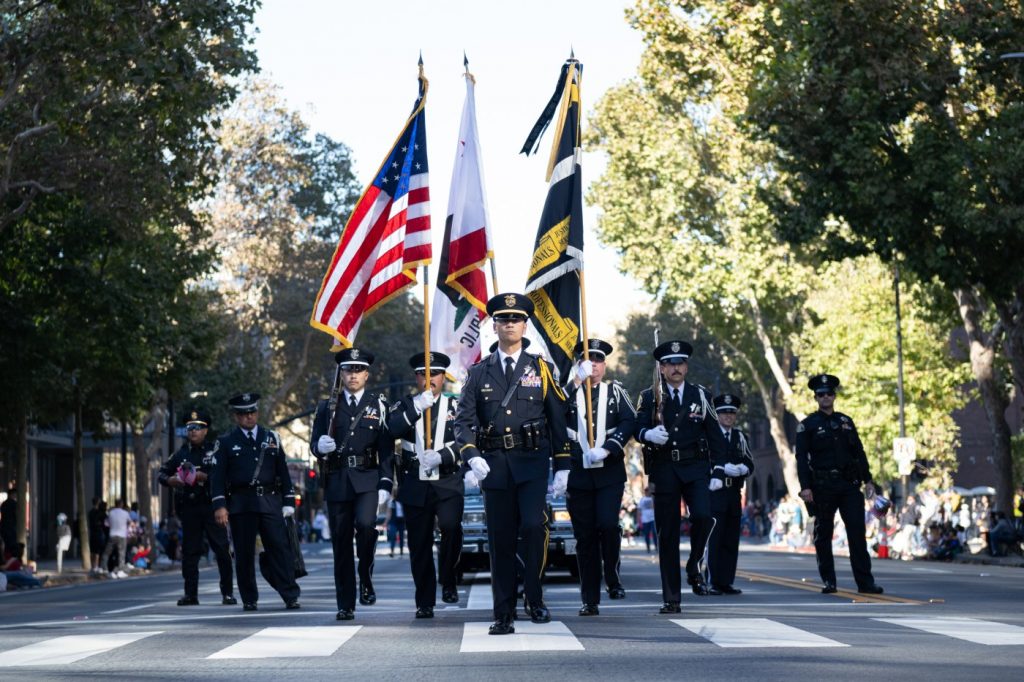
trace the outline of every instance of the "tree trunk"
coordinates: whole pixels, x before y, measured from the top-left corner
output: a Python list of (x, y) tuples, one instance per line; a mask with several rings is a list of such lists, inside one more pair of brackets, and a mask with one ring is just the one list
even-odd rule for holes
[(992, 452), (996, 478), (994, 482), (996, 491), (995, 508), (1012, 515), (1014, 494), (1011, 443), (1011, 431), (1005, 415), (1008, 404), (1007, 397), (995, 365), (996, 351), (1003, 333), (1000, 322), (987, 335), (982, 327), (983, 306), (973, 291), (958, 289), (954, 294), (969, 342), (971, 368), (979, 389), (993, 439)]
[[(140, 515), (146, 516), (149, 521), (147, 531), (151, 544), (155, 539), (155, 529), (159, 524), (153, 503), (152, 485), (154, 464), (160, 461), (163, 449), (165, 392), (161, 390), (155, 393), (150, 411), (139, 427), (132, 425), (132, 447), (135, 463), (135, 480)], [(149, 445), (145, 442), (144, 431), (147, 424), (152, 424), (152, 431)]]
[[(28, 484), (27, 474), (28, 470), (28, 445), (27, 440), (28, 430), (27, 415), (23, 413), (18, 420), (17, 446), (18, 450), (17, 463), (17, 474), (16, 489), (17, 493), (16, 534), (17, 542), (24, 544), (28, 551), (27, 532), (27, 516)], [(27, 557), (23, 556), (23, 560)]]
[(82, 414), (81, 395), (76, 385), (74, 396), (73, 462), (77, 501), (77, 511), (79, 527), (79, 534), (82, 558), (82, 568), (87, 571), (92, 570), (91, 560), (92, 550), (89, 540), (88, 513), (89, 507), (86, 496), (84, 474), (84, 460), (82, 442)]

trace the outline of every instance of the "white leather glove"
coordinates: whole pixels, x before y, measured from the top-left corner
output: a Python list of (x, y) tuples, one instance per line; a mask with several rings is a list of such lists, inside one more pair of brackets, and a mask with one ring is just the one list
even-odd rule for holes
[(322, 435), (317, 442), (317, 450), (322, 454), (326, 455), (335, 452), (337, 446), (335, 440), (330, 436), (326, 435)]
[(647, 429), (644, 433), (644, 440), (655, 445), (664, 445), (668, 440), (669, 434), (663, 425), (659, 425), (651, 429)]
[(602, 447), (595, 447), (584, 453), (584, 457), (587, 467), (597, 462), (600, 462), (607, 458), (609, 454), (608, 450), (607, 450)]
[(554, 473), (552, 488), (552, 493), (554, 497), (561, 497), (565, 495), (567, 487), (569, 472), (568, 470), (562, 470)]
[(293, 516), (295, 512), (295, 507), (291, 506), (283, 506), (282, 509), (283, 516), (286, 518)]
[(477, 456), (470, 459), (468, 463), (479, 482), (486, 478), (490, 470), (489, 466), (482, 457)]
[(589, 360), (580, 360), (574, 367), (575, 378), (582, 382), (586, 380), (586, 378), (592, 376), (593, 372), (593, 363)]
[(719, 490), (723, 488), (723, 481), (718, 478), (711, 478), (708, 487), (709, 491), (715, 491)]
[(577, 440), (578, 435), (576, 430), (569, 428), (571, 429), (567, 429), (567, 434), (570, 440), (573, 441)]
[(388, 501), (390, 497), (390, 493), (385, 490), (378, 490), (378, 507), (384, 505)]
[(726, 463), (723, 468), (725, 475), (732, 477), (736, 477), (742, 475), (741, 470), (739, 466), (731, 463)]
[(471, 487), (479, 487), (480, 485), (479, 481), (473, 471), (467, 471), (464, 477), (465, 484)]
[(441, 464), (442, 460), (441, 454), (435, 450), (425, 450), (418, 458), (421, 464), (424, 468), (431, 469), (437, 468)]
[(432, 407), (434, 403), (434, 396), (432, 392), (428, 390), (416, 395), (413, 399), (413, 403), (415, 407), (420, 413), (424, 412), (427, 408)]
[(747, 476), (750, 472), (750, 471), (747, 465), (740, 463), (742, 464), (736, 465), (739, 472), (738, 476)]
[(864, 495), (865, 499), (869, 501), (874, 499), (876, 495), (876, 491), (875, 487), (873, 483), (867, 482), (864, 486)]

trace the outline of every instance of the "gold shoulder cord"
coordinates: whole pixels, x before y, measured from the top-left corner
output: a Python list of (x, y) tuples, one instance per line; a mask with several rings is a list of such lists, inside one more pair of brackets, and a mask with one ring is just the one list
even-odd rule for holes
[(562, 401), (566, 401), (567, 399), (565, 394), (553, 379), (550, 372), (547, 362), (542, 359), (539, 359), (542, 383), (542, 398), (546, 398), (547, 389), (549, 384), (553, 387), (558, 398)]

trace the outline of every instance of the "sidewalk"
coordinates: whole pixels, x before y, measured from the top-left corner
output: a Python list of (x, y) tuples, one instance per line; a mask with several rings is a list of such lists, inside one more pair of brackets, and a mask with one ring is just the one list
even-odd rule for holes
[[(43, 584), (44, 588), (95, 581), (112, 580), (108, 575), (91, 573), (82, 568), (81, 558), (65, 558), (61, 573), (57, 572), (57, 559), (40, 560), (36, 561), (37, 569), (35, 575)], [(139, 577), (154, 574), (163, 574), (169, 571), (180, 572), (181, 568), (180, 563), (166, 566), (158, 566), (148, 570), (136, 568), (128, 571), (128, 577)]]
[[(1010, 554), (1003, 557), (992, 557), (987, 552), (983, 551), (977, 554), (963, 553), (954, 558), (951, 563), (1020, 567), (1024, 568), (1024, 556)], [(761, 540), (745, 537), (741, 541), (741, 545), (754, 549), (782, 553), (814, 554), (813, 544), (795, 548), (784, 545), (773, 545), (765, 539)], [(838, 548), (834, 550), (834, 556), (849, 556), (847, 548)], [(925, 563), (947, 563), (923, 559), (910, 560)], [(872, 561), (887, 561), (887, 559), (879, 559), (872, 554)]]

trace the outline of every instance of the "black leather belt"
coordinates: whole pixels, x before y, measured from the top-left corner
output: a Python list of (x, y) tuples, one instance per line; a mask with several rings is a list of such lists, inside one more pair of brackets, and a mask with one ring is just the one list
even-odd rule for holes
[(656, 458), (674, 462), (686, 462), (692, 460), (696, 460), (700, 459), (700, 453), (696, 450), (687, 450), (674, 449), (670, 450), (663, 450), (656, 452)]
[(502, 436), (485, 436), (480, 439), (480, 443), (478, 447), (483, 450), (497, 450), (495, 449), (508, 450), (515, 449), (524, 447), (524, 440), (521, 436), (513, 434), (506, 434)]
[(835, 469), (821, 471), (815, 470), (813, 474), (815, 481), (819, 482), (836, 481), (848, 481), (852, 482), (855, 479), (849, 475), (846, 471)]
[(255, 485), (247, 484), (235, 484), (231, 486), (231, 492), (234, 493), (242, 492), (249, 493), (253, 493), (258, 496), (277, 494), (277, 489), (276, 484), (272, 483), (265, 484), (259, 483)]
[(347, 456), (333, 457), (328, 460), (328, 471), (337, 471), (343, 468), (369, 468), (377, 465), (377, 459), (375, 454), (373, 455), (351, 455)]

